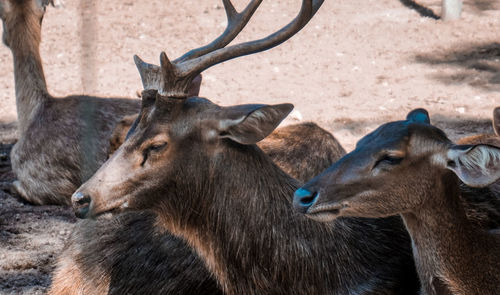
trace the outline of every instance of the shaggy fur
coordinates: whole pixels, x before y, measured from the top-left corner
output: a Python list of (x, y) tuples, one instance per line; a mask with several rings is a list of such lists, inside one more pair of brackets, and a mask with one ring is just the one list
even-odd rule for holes
[[(125, 216), (119, 215), (112, 220), (102, 219), (79, 222), (58, 261), (50, 294), (78, 294), (78, 290), (85, 290), (84, 294), (107, 294), (108, 288), (111, 294), (183, 294), (207, 294), (220, 292), (212, 287), (216, 282), (197, 255), (190, 250), (188, 245), (167, 232), (161, 234), (158, 229), (154, 229), (152, 222), (153, 216), (147, 213), (126, 213)], [(312, 123), (306, 123), (279, 128), (268, 137), (259, 143), (272, 160), (286, 172), (295, 177), (318, 174), (344, 154), (343, 149), (331, 134)], [(180, 269), (183, 259), (192, 263), (185, 270), (191, 272), (198, 282), (187, 285)], [(124, 128), (115, 130), (125, 130), (130, 127), (137, 116), (133, 115)], [(114, 272), (121, 274), (113, 279), (101, 279), (113, 277)], [(118, 141), (124, 141), (126, 134), (122, 133), (123, 138)], [(295, 131), (301, 135), (294, 134), (289, 131)]]
[[(227, 294), (416, 294), (418, 286), (410, 249), (409, 239), (398, 217), (381, 220), (357, 219), (345, 219), (329, 224), (316, 223), (293, 211), (291, 196), (299, 184), (281, 170), (256, 146), (238, 144), (235, 140), (246, 141), (267, 130), (268, 134), (273, 130), (266, 127), (278, 125), (267, 121), (283, 119), (275, 116), (284, 106), (242, 106), (222, 108), (204, 99), (192, 98), (185, 100), (159, 98), (151, 110), (145, 111), (134, 133), (78, 192), (92, 197), (90, 208), (77, 208), (93, 215), (122, 208), (135, 209), (153, 209), (159, 216), (163, 227), (185, 239), (197, 252)], [(255, 108), (259, 109), (260, 124), (244, 124)], [(220, 122), (237, 121), (238, 116), (244, 116), (238, 125), (222, 131)], [(127, 175), (121, 175), (118, 182), (114, 171), (117, 164), (127, 171)], [(160, 144), (166, 137), (168, 144)]]
[(111, 218), (101, 218), (97, 220), (86, 220), (79, 222), (62, 254), (58, 259), (58, 266), (55, 272), (52, 285), (49, 294), (83, 294), (87, 295), (108, 294), (222, 294), (216, 282), (204, 266), (202, 261), (179, 239), (159, 230), (155, 225), (155, 215), (147, 212), (135, 213), (122, 214)]

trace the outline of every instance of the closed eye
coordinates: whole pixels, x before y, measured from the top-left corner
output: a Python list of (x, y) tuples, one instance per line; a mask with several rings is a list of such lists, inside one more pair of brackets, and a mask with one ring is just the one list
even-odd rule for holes
[(379, 165), (385, 165), (383, 164), (390, 165), (396, 165), (400, 164), (403, 159), (403, 157), (397, 157), (388, 155), (384, 155), (375, 163), (374, 168), (378, 166)]
[(142, 160), (141, 166), (143, 166), (144, 165), (151, 154), (157, 152), (161, 150), (167, 146), (167, 143), (165, 142), (161, 143), (156, 143), (149, 146), (143, 151), (143, 162)]

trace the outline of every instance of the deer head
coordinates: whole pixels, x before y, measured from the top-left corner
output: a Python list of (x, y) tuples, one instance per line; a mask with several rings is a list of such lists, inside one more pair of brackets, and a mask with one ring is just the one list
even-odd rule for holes
[[(300, 30), (312, 17), (323, 1), (304, 0), (298, 16), (291, 22), (280, 30), (262, 39), (225, 47), (245, 25), (261, 1), (252, 1), (242, 13), (236, 13), (230, 1), (223, 1), (228, 15), (228, 27), (222, 35), (209, 45), (191, 51), (172, 63), (163, 52), (160, 57), (161, 67), (142, 63), (136, 56), (136, 61), (145, 89), (143, 93), (141, 112), (126, 141), (102, 167), (97, 171), (95, 175), (79, 188), (72, 198), (76, 214), (81, 217), (94, 216), (106, 212), (128, 208), (143, 209), (153, 207), (155, 198), (161, 195), (164, 201), (163, 208), (170, 208), (169, 213), (182, 212), (181, 207), (197, 208), (201, 200), (193, 198), (189, 200), (181, 199), (186, 195), (195, 195), (194, 190), (207, 183), (208, 179), (213, 179), (215, 171), (223, 171), (228, 159), (236, 159), (242, 150), (257, 149), (254, 145), (272, 132), (293, 108), (292, 104), (268, 105), (242, 105), (230, 107), (221, 107), (203, 98), (194, 97), (186, 98), (191, 81), (204, 70), (216, 64), (233, 58), (266, 50), (284, 42)], [(160, 95), (154, 88), (159, 89)]]
[(13, 26), (19, 21), (27, 22), (31, 26), (37, 26), (39, 32), (46, 8), (50, 4), (54, 6), (53, 0), (0, 0), (0, 18), (2, 19), (3, 27), (3, 41), (6, 46), (10, 47), (10, 36), (13, 30)]
[(500, 149), (492, 146), (484, 145), (454, 145), (441, 130), (431, 125), (427, 111), (420, 108), (409, 113), (406, 120), (386, 123), (360, 140), (357, 144), (355, 150), (345, 156), (332, 166), (296, 191), (294, 199), (294, 208), (314, 219), (321, 221), (330, 221), (340, 216), (383, 217), (408, 212), (420, 206), (433, 197), (432, 192), (443, 185), (443, 179), (449, 180), (452, 173), (467, 185), (475, 187), (487, 186), (500, 178)]

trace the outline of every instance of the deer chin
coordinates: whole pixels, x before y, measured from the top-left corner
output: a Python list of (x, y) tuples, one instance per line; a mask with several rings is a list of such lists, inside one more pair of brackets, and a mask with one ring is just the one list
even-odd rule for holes
[(91, 205), (89, 209), (87, 214), (87, 218), (105, 218), (121, 212), (126, 211), (129, 207), (129, 196), (124, 196), (112, 202), (107, 202), (105, 206), (101, 207), (97, 205), (96, 207)]
[(315, 205), (306, 212), (306, 216), (316, 221), (323, 222), (330, 222), (342, 215), (342, 211), (350, 207), (347, 202), (340, 203), (336, 202), (332, 203), (317, 205)]

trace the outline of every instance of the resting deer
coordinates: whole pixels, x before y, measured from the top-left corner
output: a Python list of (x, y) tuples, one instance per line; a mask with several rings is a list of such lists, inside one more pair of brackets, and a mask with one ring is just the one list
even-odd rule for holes
[[(216, 282), (197, 255), (182, 240), (155, 226), (156, 216), (151, 213), (128, 212), (111, 218), (86, 219), (78, 223), (58, 260), (52, 283), (50, 295), (66, 295), (82, 293), (87, 295), (96, 294), (213, 294), (221, 291)], [(319, 173), (334, 163), (345, 152), (332, 135), (312, 123), (306, 123), (279, 128), (259, 143), (264, 152), (280, 167), (290, 175), (304, 181)]]
[(112, 99), (84, 96), (70, 96), (63, 98), (55, 98), (48, 93), (39, 52), (41, 37), (41, 25), (45, 10), (50, 0), (0, 0), (0, 16), (3, 22), (3, 41), (11, 50), (13, 55), (19, 138), (11, 153), (12, 168), (18, 179), (13, 186), (16, 193), (26, 201), (36, 204), (70, 204), (70, 196), (78, 186), (92, 175), (108, 156), (109, 138), (117, 121), (125, 115), (138, 112), (140, 105), (139, 100)]
[(397, 217), (383, 220), (349, 219), (327, 225), (316, 223), (292, 211), (290, 196), (298, 186), (298, 182), (279, 169), (255, 144), (270, 134), (292, 109), (291, 104), (269, 105), (245, 105), (222, 107), (200, 97), (187, 98), (183, 93), (192, 78), (214, 64), (236, 57), (261, 51), (280, 44), (300, 30), (319, 8), (323, 1), (304, 0), (298, 16), (284, 28), (266, 38), (211, 51), (192, 59), (172, 62), (162, 53), (161, 66), (170, 77), (166, 85), (167, 95), (157, 95), (152, 90), (144, 92), (143, 105), (139, 118), (128, 139), (94, 175), (72, 197), (75, 213), (81, 217), (96, 217), (108, 212), (151, 209), (158, 214), (158, 224), (186, 241), (198, 253), (225, 293), (232, 294), (415, 294), (418, 285), (409, 247), (409, 239)]
[(413, 252), (424, 294), (450, 294), (473, 295), (498, 294), (500, 279), (500, 236), (480, 229), (469, 222), (459, 199), (461, 192), (459, 188), (460, 180), (471, 187), (484, 187), (500, 179), (500, 148), (487, 145), (457, 145), (452, 143), (441, 130), (431, 125), (427, 112), (420, 108), (409, 113), (406, 120), (384, 124), (358, 142), (355, 150), (345, 156), (327, 170), (295, 192), (294, 207), (314, 220), (329, 222), (341, 216), (350, 217), (385, 217), (397, 214), (401, 216), (412, 239)]

